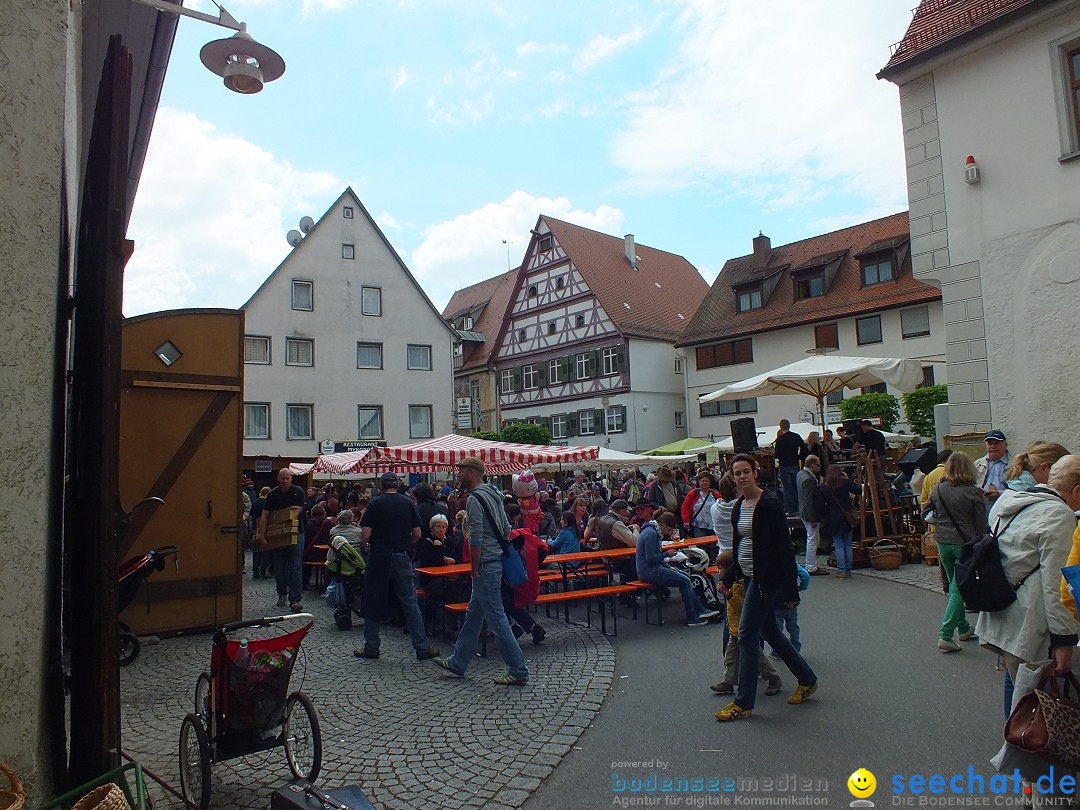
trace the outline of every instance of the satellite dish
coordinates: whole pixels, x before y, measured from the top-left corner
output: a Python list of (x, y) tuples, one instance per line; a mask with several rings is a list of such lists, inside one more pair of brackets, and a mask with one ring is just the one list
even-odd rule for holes
[(309, 216), (305, 216), (299, 221), (299, 226), (305, 235), (311, 232), (315, 224), (313, 219)]
[(288, 232), (286, 237), (289, 244), (294, 247), (298, 246), (303, 241), (303, 235), (300, 231), (293, 229)]

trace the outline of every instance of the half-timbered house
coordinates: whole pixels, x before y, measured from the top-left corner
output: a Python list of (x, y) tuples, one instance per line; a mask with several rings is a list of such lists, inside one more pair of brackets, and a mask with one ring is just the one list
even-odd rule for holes
[(684, 376), (681, 360), (673, 348), (709, 288), (694, 266), (681, 256), (635, 243), (633, 234), (620, 239), (546, 216), (540, 216), (518, 273), (494, 351), (502, 422), (526, 421), (548, 424), (556, 443), (598, 444), (625, 451), (648, 449), (686, 436)]

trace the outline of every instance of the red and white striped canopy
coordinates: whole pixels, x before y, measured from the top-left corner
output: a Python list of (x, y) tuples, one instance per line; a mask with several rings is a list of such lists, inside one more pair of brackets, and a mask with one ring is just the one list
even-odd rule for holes
[(539, 464), (572, 464), (596, 459), (599, 447), (568, 447), (529, 445), (486, 440), (452, 434), (410, 444), (393, 447), (375, 447), (364, 464), (386, 469), (391, 465), (426, 465), (450, 472), (464, 458), (473, 456), (481, 459), (492, 474), (505, 474), (520, 471)]

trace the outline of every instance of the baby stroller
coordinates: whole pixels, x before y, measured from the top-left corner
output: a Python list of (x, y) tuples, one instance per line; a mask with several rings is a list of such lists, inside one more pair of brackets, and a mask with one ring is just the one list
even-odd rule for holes
[[(158, 549), (152, 549), (140, 556), (124, 562), (119, 569), (118, 596), (118, 605), (121, 612), (130, 605), (143, 582), (156, 571), (164, 570), (167, 558), (172, 557), (178, 574), (178, 547), (169, 545)], [(120, 630), (119, 660), (120, 666), (127, 666), (137, 658), (141, 650), (141, 645), (137, 637), (125, 623), (119, 622)]]
[[(321, 768), (322, 744), (318, 716), (310, 699), (302, 692), (288, 693), (291, 672), (303, 639), (313, 625), (312, 614), (297, 613), (225, 624), (214, 634), (210, 670), (199, 675), (195, 692), (195, 712), (184, 717), (180, 735), (179, 758), (181, 790), (185, 801), (204, 810), (210, 806), (211, 764), (283, 746), (289, 767), (296, 779), (315, 782)], [(267, 627), (294, 620), (308, 620), (294, 632), (262, 639), (234, 639), (229, 636), (245, 628)]]
[(334, 610), (334, 620), (338, 629), (343, 631), (352, 628), (352, 614), (361, 615), (360, 611), (366, 565), (366, 561), (359, 550), (344, 537), (337, 536), (330, 538), (330, 549), (325, 566), (333, 575), (333, 579), (326, 589), (325, 598), (327, 605)]

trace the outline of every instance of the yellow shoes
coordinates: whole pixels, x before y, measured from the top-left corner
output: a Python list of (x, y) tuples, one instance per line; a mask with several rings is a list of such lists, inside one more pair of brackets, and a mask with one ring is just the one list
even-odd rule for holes
[(716, 712), (714, 716), (718, 721), (725, 722), (750, 717), (752, 713), (751, 710), (744, 709), (736, 704), (735, 702), (731, 702)]
[(788, 699), (788, 703), (795, 705), (803, 703), (813, 694), (817, 691), (817, 683), (809, 686), (799, 685), (793, 693)]

